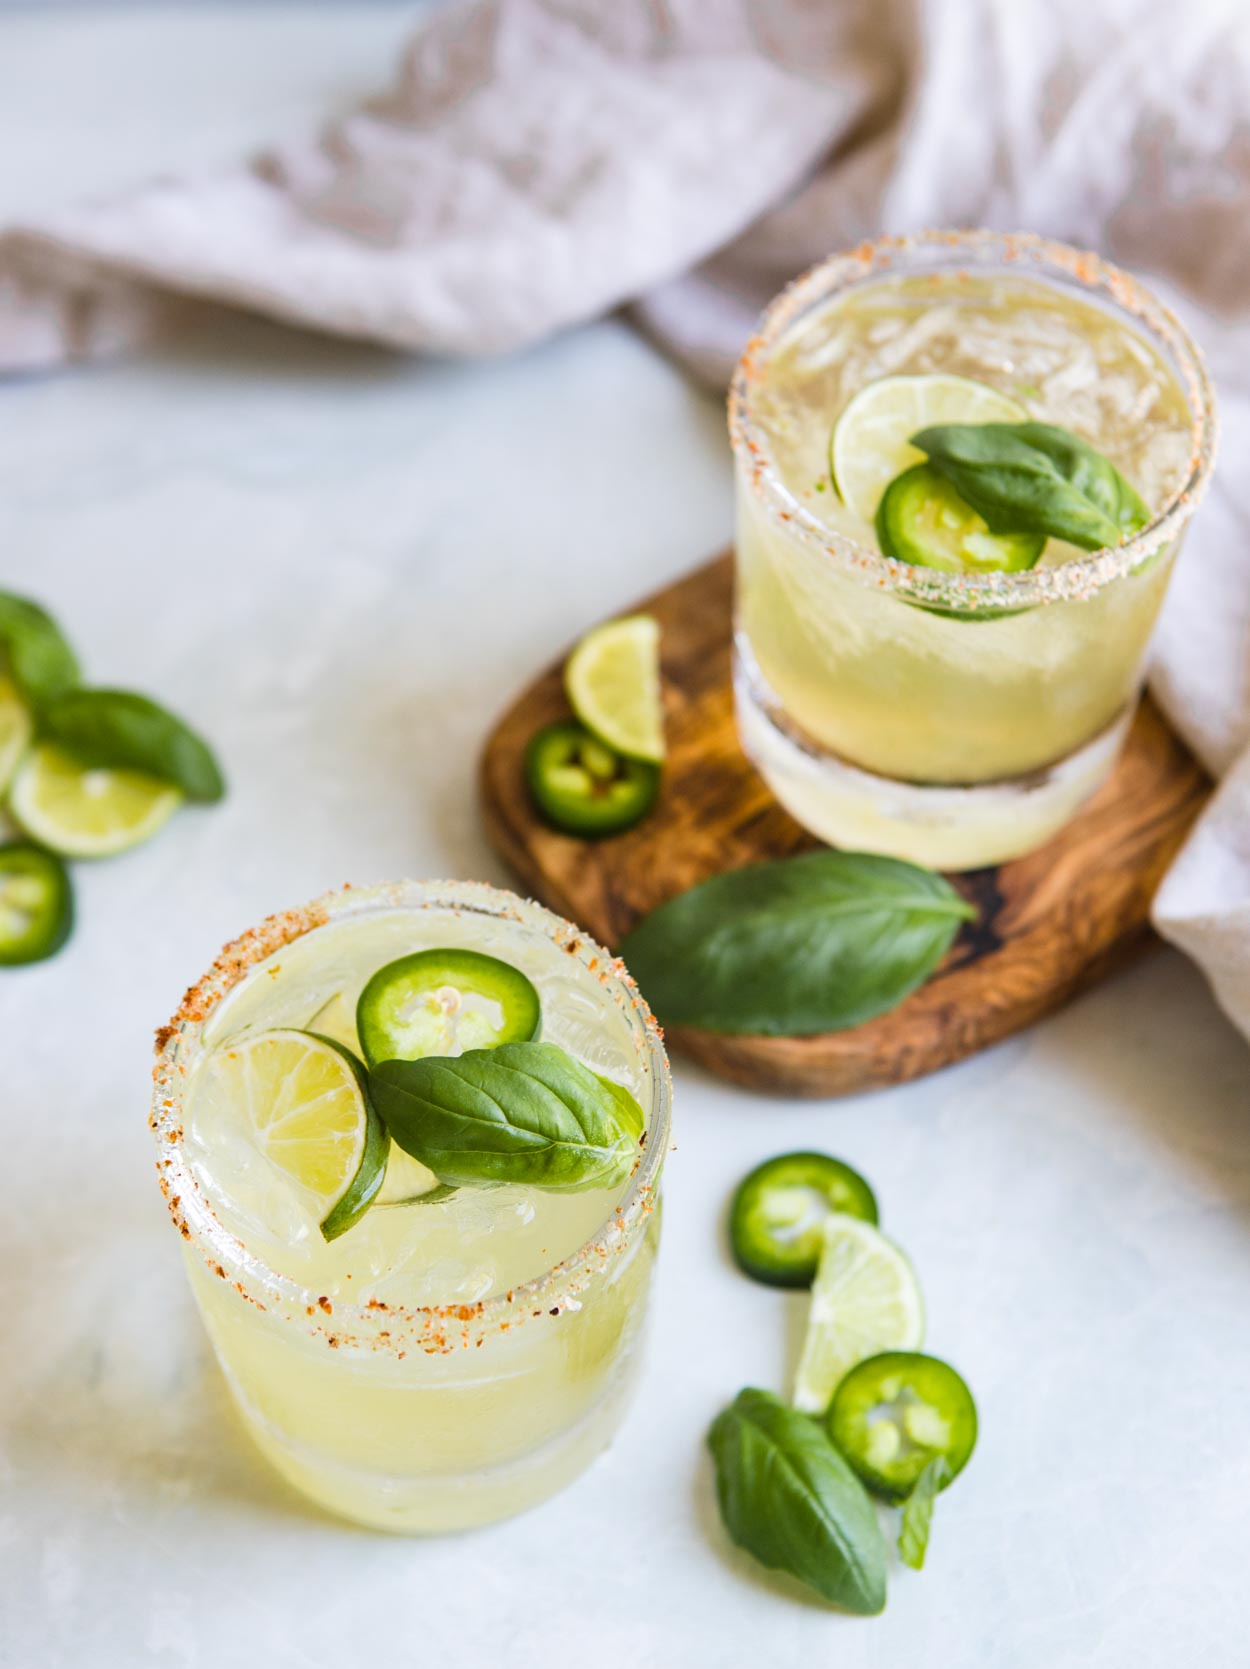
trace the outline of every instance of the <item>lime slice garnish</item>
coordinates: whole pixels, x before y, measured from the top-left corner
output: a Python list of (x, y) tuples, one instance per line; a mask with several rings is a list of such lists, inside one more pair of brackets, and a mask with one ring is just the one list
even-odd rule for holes
[(795, 1383), (794, 1404), (805, 1412), (824, 1414), (842, 1377), (859, 1362), (885, 1351), (914, 1350), (922, 1343), (924, 1328), (923, 1303), (915, 1274), (906, 1256), (871, 1224), (850, 1216), (834, 1213), (825, 1224), (823, 1245), (813, 1287), (808, 1326)]
[(0, 674), (0, 791), (7, 787), (22, 756), (30, 744), (33, 728), (31, 716), (12, 681)]
[(1013, 399), (982, 383), (948, 374), (885, 377), (868, 384), (854, 396), (835, 423), (830, 440), (830, 470), (835, 488), (846, 505), (866, 522), (872, 522), (887, 484), (904, 470), (924, 461), (924, 455), (910, 444), (910, 437), (928, 426), (950, 423), (1022, 422), (1029, 414)]
[(348, 1051), (332, 1041), (306, 1032), (278, 1029), (243, 1038), (221, 1047), (205, 1066), (213, 1080), (210, 1091), (219, 1105), (229, 1106), (251, 1144), (301, 1192), (329, 1241), (357, 1222), (381, 1187), (386, 1170), (389, 1140), (368, 1096), (363, 1068)]
[[(435, 1173), (395, 1144), (391, 1142), (386, 1162), (384, 1179), (373, 1201), (376, 1206), (417, 1203), (434, 1203), (453, 1194), (456, 1190), (440, 1183)], [(355, 1022), (355, 1009), (341, 990), (325, 1002), (308, 1023), (308, 1030), (359, 1055), (360, 1049)]]
[(30, 751), (18, 769), (9, 796), (9, 810), (28, 836), (63, 856), (82, 858), (108, 857), (129, 849), (155, 835), (182, 802), (181, 791), (140, 772), (83, 766), (52, 744), (40, 744)]
[(659, 660), (659, 625), (651, 616), (640, 615), (621, 618), (590, 631), (572, 651), (565, 668), (566, 693), (578, 719), (610, 746), (628, 757), (658, 763), (662, 761), (665, 751)]

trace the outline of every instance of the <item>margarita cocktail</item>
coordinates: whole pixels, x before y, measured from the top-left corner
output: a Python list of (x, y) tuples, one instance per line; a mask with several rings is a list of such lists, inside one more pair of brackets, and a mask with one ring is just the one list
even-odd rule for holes
[[(324, 1507), (371, 1525), (400, 1530), (455, 1529), (517, 1512), (561, 1488), (607, 1444), (621, 1418), (637, 1367), (659, 1229), (657, 1185), (669, 1135), (669, 1079), (659, 1032), (623, 967), (570, 924), (509, 894), (469, 883), (405, 883), (333, 894), (304, 910), (273, 918), (229, 947), (160, 1035), (153, 1117), (162, 1188), (184, 1242), (191, 1283), (232, 1393), (252, 1437), (281, 1473)], [(542, 1120), (569, 1121), (556, 1094), (577, 1107), (583, 1124), (551, 1131)]]
[(739, 366), (730, 403), (739, 488), (736, 699), (742, 743), (783, 803), (816, 834), (836, 845), (885, 852), (937, 867), (965, 868), (1014, 856), (1047, 839), (1105, 778), (1127, 731), (1139, 690), (1144, 656), (1186, 521), (1209, 475), (1216, 431), (1212, 396), (1199, 354), (1180, 324), (1136, 281), (1099, 260), (1035, 238), (969, 233), (886, 241), (824, 263), (775, 301)]

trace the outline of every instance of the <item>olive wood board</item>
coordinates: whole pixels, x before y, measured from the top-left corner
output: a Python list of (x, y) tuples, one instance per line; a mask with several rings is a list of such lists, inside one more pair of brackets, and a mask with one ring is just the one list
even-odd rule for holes
[[(964, 1058), (1038, 1020), (1152, 941), (1147, 916), (1156, 886), (1212, 790), (1209, 779), (1147, 697), (1139, 710), (1115, 773), (1057, 838), (1022, 859), (950, 878), (978, 908), (936, 975), (894, 1010), (850, 1030), (802, 1037), (726, 1035), (687, 1028), (668, 1028), (668, 1043), (718, 1075), (756, 1090), (822, 1098), (907, 1081)], [(535, 730), (569, 713), (559, 663), (540, 676), (503, 715), (486, 743), (481, 763), (481, 796), (486, 829), (494, 846), (534, 896), (614, 949), (640, 917), (670, 897), (722, 871), (815, 849), (820, 845), (784, 811), (740, 750), (734, 723), (731, 678), (732, 565), (727, 552), (637, 605), (659, 620), (669, 755), (658, 805), (638, 827), (607, 840), (585, 841), (553, 831), (540, 820), (525, 789), (522, 757)]]

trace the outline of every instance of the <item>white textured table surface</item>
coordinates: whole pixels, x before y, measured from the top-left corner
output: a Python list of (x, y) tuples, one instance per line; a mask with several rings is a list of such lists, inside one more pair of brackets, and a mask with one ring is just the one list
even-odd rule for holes
[[(505, 365), (416, 365), (223, 317), (146, 360), (0, 387), (0, 584), (39, 594), (65, 619), (97, 679), (147, 687), (199, 721), (223, 753), (233, 792), (220, 810), (181, 816), (151, 848), (77, 875), (82, 923), (58, 961), (0, 979), (3, 1157), (0, 1167), (0, 1663), (9, 1668), (325, 1669), (448, 1663), (575, 1669), (595, 1661), (647, 1666), (837, 1664), (850, 1669), (1140, 1669), (1250, 1662), (1244, 1535), (1250, 1486), (1250, 1058), (1186, 964), (1163, 953), (1023, 1038), (921, 1085), (827, 1106), (770, 1103), (680, 1068), (656, 1329), (642, 1396), (613, 1450), (567, 1494), (528, 1518), (464, 1538), (412, 1543), (352, 1531), (308, 1512), (256, 1462), (230, 1416), (157, 1194), (144, 1122), (151, 1033), (225, 938), (263, 914), (345, 880), (439, 873), (505, 879), (479, 833), (473, 801), (474, 754), (487, 723), (520, 683), (590, 620), (629, 602), (725, 541), (730, 475), (720, 415), (622, 327), (607, 323)], [(926, 1573), (895, 1572), (883, 1619), (845, 1620), (774, 1586), (724, 1543), (701, 1442), (708, 1420), (745, 1382), (783, 1388), (801, 1324), (801, 1304), (743, 1281), (721, 1248), (721, 1213), (731, 1184), (759, 1157), (797, 1145), (827, 1145), (873, 1178), (887, 1227), (917, 1259), (928, 1296), (931, 1347), (962, 1365), (980, 1399), (984, 1432), (973, 1466), (941, 1505)], [(0, 210), (123, 181), (143, 164), (211, 160), (347, 95), (377, 72), (406, 18), (400, 7), (338, 11), (0, 12)]]

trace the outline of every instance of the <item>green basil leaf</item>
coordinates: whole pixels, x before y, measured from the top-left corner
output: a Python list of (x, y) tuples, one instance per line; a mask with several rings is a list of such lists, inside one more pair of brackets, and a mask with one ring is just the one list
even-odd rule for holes
[(37, 710), (76, 685), (81, 677), (77, 658), (52, 617), (35, 602), (6, 592), (0, 592), (0, 650), (20, 694), (31, 707)]
[(867, 1491), (817, 1422), (764, 1391), (746, 1388), (712, 1425), (707, 1439), (715, 1461), (720, 1513), (731, 1539), (765, 1565), (789, 1573), (841, 1608), (858, 1615), (876, 1615), (884, 1609), (886, 1594), (886, 1545)]
[(950, 1479), (950, 1470), (945, 1457), (938, 1455), (925, 1466), (903, 1508), (898, 1545), (900, 1557), (904, 1563), (917, 1571), (923, 1568), (930, 1535), (934, 1506), (938, 1493)]
[(645, 1122), (643, 1111), (636, 1099), (629, 1091), (609, 1078), (596, 1074), (598, 1081), (613, 1102), (621, 1128), (637, 1141), (643, 1136)]
[(67, 692), (45, 709), (42, 716), (42, 730), (85, 765), (136, 770), (176, 785), (192, 801), (213, 802), (224, 796), (225, 784), (216, 761), (207, 744), (180, 719), (143, 695), (120, 690), (78, 689)]
[(984, 519), (993, 533), (1020, 532), (1042, 533), (1090, 550), (1115, 546), (1147, 525), (1152, 517), (1142, 499), (1111, 462), (1070, 431), (1054, 425), (1028, 422), (1020, 424), (953, 424), (928, 427), (912, 437), (912, 443), (927, 455), (931, 464)]
[(661, 905), (626, 937), (619, 950), (661, 1022), (729, 1033), (804, 1035), (852, 1027), (896, 1006), (935, 970), (963, 922), (977, 913), (941, 875), (883, 856), (828, 851), (810, 854), (721, 874)]
[(382, 1062), (369, 1073), (373, 1100), (395, 1143), (433, 1171), (441, 1182), (458, 1186), (510, 1181), (554, 1192), (619, 1186), (628, 1178), (637, 1156), (643, 1116), (629, 1092), (606, 1082), (554, 1043), (527, 1042), (469, 1051), (458, 1057), (426, 1057)]

